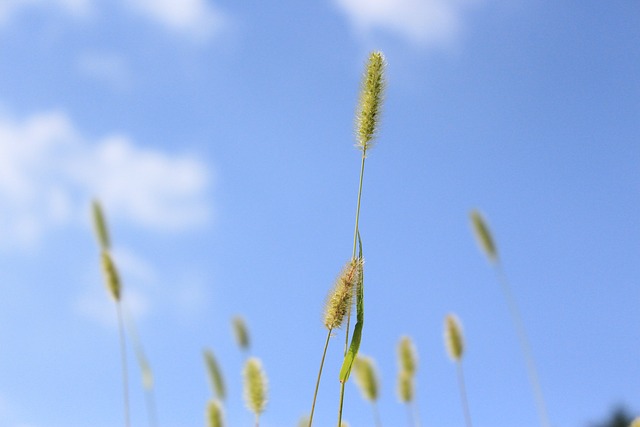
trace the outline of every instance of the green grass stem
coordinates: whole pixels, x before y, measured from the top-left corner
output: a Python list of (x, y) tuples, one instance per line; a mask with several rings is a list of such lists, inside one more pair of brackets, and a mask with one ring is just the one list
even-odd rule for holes
[(327, 351), (331, 335), (332, 330), (329, 328), (328, 332), (323, 352), (319, 370), (315, 387), (312, 405), (311, 411), (309, 417), (308, 423), (308, 427), (311, 427), (312, 425), (316, 402), (317, 396), (318, 391), (323, 369), (324, 364)]
[(467, 396), (462, 361), (458, 360), (456, 363), (457, 369), (458, 382), (460, 391), (461, 399), (465, 421), (467, 427), (472, 427), (472, 425), (470, 413)]

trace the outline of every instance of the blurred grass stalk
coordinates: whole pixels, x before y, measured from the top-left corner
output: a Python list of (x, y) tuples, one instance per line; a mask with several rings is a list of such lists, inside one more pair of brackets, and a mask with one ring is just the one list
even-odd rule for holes
[(533, 391), (536, 407), (542, 427), (550, 427), (549, 418), (532, 351), (519, 308), (513, 295), (510, 284), (505, 273), (493, 238), (489, 228), (482, 214), (477, 210), (471, 210), (470, 215), (471, 225), (478, 244), (482, 252), (484, 252), (493, 267), (497, 278), (508, 306), (509, 311), (516, 330), (520, 346), (524, 356), (529, 378)]

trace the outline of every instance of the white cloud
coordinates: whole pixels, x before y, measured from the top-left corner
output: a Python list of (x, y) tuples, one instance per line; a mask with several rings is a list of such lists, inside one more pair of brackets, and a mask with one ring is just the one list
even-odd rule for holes
[(50, 10), (59, 10), (74, 17), (84, 17), (90, 12), (92, 0), (0, 0), (0, 24), (5, 24), (13, 16), (22, 10), (30, 8), (40, 8)]
[(130, 3), (134, 9), (151, 19), (167, 27), (169, 30), (187, 35), (192, 38), (200, 40), (205, 40), (216, 34), (224, 27), (227, 20), (224, 14), (210, 3), (205, 0), (135, 0)]
[(421, 45), (445, 45), (454, 40), (461, 30), (462, 15), (468, 5), (476, 0), (333, 0), (335, 4), (346, 13), (358, 32), (365, 33), (375, 30), (385, 30), (409, 39), (413, 43)]
[(132, 80), (130, 71), (126, 61), (119, 55), (111, 53), (101, 53), (93, 52), (84, 54), (77, 60), (77, 67), (79, 72), (84, 76), (106, 84), (117, 89), (126, 89), (131, 86)]
[(155, 149), (140, 147), (126, 135), (113, 135), (94, 140), (84, 137), (65, 114), (58, 112), (49, 112), (18, 121), (0, 115), (0, 245), (27, 245), (36, 243), (43, 233), (53, 228), (74, 222), (86, 221), (89, 200), (95, 196), (101, 200), (110, 219), (126, 221), (140, 226), (163, 230), (178, 230), (202, 225), (209, 219), (210, 209), (207, 196), (210, 174), (205, 165), (193, 156), (179, 155)]

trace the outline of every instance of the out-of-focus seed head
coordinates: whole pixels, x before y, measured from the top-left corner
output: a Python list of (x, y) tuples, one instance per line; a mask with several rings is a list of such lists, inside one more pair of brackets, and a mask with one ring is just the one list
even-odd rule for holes
[(246, 362), (243, 374), (244, 374), (244, 396), (247, 407), (257, 416), (265, 410), (267, 402), (268, 385), (266, 375), (258, 358), (252, 357)]
[(637, 417), (631, 422), (630, 427), (640, 427), (640, 417)]
[(398, 378), (398, 397), (402, 403), (409, 403), (413, 400), (414, 396), (414, 380), (413, 376), (409, 373), (405, 371), (400, 371)]
[(203, 353), (206, 366), (211, 386), (214, 392), (220, 400), (224, 400), (226, 397), (226, 390), (222, 372), (212, 351), (206, 348)]
[(498, 262), (498, 256), (497, 249), (488, 226), (480, 212), (476, 210), (471, 210), (470, 217), (472, 226), (476, 240), (480, 248), (485, 254), (491, 262)]
[(364, 399), (374, 402), (378, 399), (379, 391), (379, 384), (374, 361), (370, 357), (358, 355), (354, 362), (355, 381), (360, 389)]
[(224, 417), (222, 403), (217, 399), (214, 398), (208, 401), (206, 412), (207, 427), (224, 427)]
[(417, 352), (414, 344), (410, 337), (406, 336), (402, 336), (400, 340), (398, 347), (398, 358), (401, 371), (408, 373), (410, 376), (414, 376), (417, 370), (417, 362), (418, 364)]
[(110, 247), (110, 240), (108, 230), (102, 208), (100, 204), (96, 199), (92, 203), (93, 222), (98, 242), (100, 246), (101, 250), (108, 250)]
[(119, 302), (121, 298), (121, 285), (118, 273), (114, 263), (109, 253), (103, 250), (101, 254), (102, 266), (104, 276), (107, 288), (110, 294), (116, 302)]
[(232, 328), (235, 339), (238, 346), (244, 351), (248, 351), (250, 347), (250, 340), (247, 326), (245, 321), (243, 317), (239, 316), (234, 316), (232, 320)]
[(453, 314), (448, 314), (445, 318), (444, 334), (445, 346), (450, 357), (454, 361), (460, 361), (464, 352), (464, 340), (461, 325), (457, 317)]
[(372, 52), (369, 57), (365, 72), (362, 80), (358, 111), (356, 117), (357, 139), (357, 145), (363, 152), (366, 156), (366, 152), (372, 145), (377, 133), (378, 124), (381, 113), (385, 83), (384, 69), (385, 67), (385, 58), (381, 52)]
[(353, 302), (353, 298), (359, 281), (359, 276), (361, 271), (363, 260), (359, 258), (350, 261), (346, 264), (335, 283), (333, 288), (327, 298), (325, 306), (324, 323), (326, 328), (330, 330), (338, 328), (341, 326), (345, 316), (348, 312), (349, 308)]

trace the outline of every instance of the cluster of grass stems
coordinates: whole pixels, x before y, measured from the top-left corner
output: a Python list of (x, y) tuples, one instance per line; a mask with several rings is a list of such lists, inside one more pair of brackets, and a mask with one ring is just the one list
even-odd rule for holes
[[(346, 426), (342, 419), (344, 407), (345, 386), (353, 369), (356, 384), (360, 390), (363, 398), (371, 404), (376, 427), (383, 427), (377, 404), (381, 388), (374, 358), (358, 354), (364, 323), (364, 263), (362, 241), (359, 225), (366, 158), (376, 138), (385, 85), (385, 59), (381, 52), (372, 52), (369, 57), (363, 77), (356, 119), (356, 144), (361, 156), (351, 256), (343, 267), (327, 297), (324, 314), (324, 325), (327, 331), (309, 414), (300, 421), (299, 427), (312, 427), (319, 388), (328, 347), (332, 336), (344, 325), (345, 337), (343, 357), (339, 378), (340, 391), (337, 414), (337, 426)], [(131, 316), (126, 315), (126, 309), (122, 301), (123, 289), (111, 251), (111, 241), (102, 208), (98, 202), (94, 202), (92, 207), (103, 272), (107, 289), (115, 303), (120, 345), (125, 426), (130, 427), (126, 336), (132, 341), (141, 372), (150, 427), (158, 427), (155, 404), (153, 375)], [(485, 220), (476, 209), (470, 212), (472, 228), (480, 247), (494, 268), (497, 280), (504, 295), (524, 357), (540, 421), (541, 427), (550, 427), (549, 420), (531, 349), (519, 309), (502, 266), (495, 243)], [(266, 408), (268, 391), (267, 378), (260, 359), (250, 356), (250, 343), (248, 330), (243, 317), (234, 317), (231, 322), (236, 341), (245, 358), (243, 373), (245, 404), (255, 417), (255, 425), (259, 427), (260, 417)], [(416, 399), (416, 374), (418, 367), (418, 358), (415, 344), (409, 336), (400, 337), (397, 350), (398, 362), (397, 393), (399, 401), (407, 406), (409, 426), (419, 427), (420, 423)], [(465, 350), (461, 323), (455, 314), (448, 314), (444, 320), (444, 346), (450, 359), (455, 363), (463, 417), (467, 427), (473, 427), (466, 390), (462, 360)], [(212, 350), (207, 348), (203, 352), (204, 362), (213, 394), (206, 404), (205, 415), (206, 424), (210, 427), (224, 427), (224, 405), (227, 395), (222, 371)], [(350, 335), (352, 311), (356, 308), (356, 323)], [(629, 427), (640, 427), (639, 417)]]

